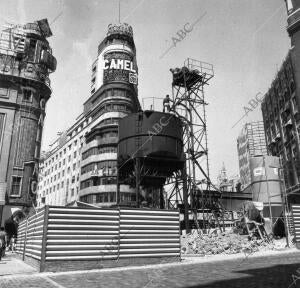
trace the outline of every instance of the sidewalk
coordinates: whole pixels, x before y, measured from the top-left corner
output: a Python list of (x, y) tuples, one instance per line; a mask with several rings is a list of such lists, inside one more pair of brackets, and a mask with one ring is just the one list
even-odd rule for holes
[(37, 273), (37, 270), (31, 266), (25, 263), (21, 260), (16, 258), (11, 252), (6, 252), (6, 254), (2, 259), (0, 262), (0, 277), (2, 276), (20, 274), (28, 274)]
[[(201, 257), (190, 257), (189, 262), (184, 261), (180, 263), (163, 263), (154, 265), (118, 267), (84, 271), (56, 272), (58, 273), (48, 272), (40, 273), (36, 272), (8, 275), (0, 277), (0, 287), (7, 288), (79, 288), (88, 288), (103, 287), (107, 288), (176, 287), (180, 288), (189, 287), (217, 288), (224, 287), (228, 288), (247, 287), (286, 288), (292, 284), (299, 268), (300, 251), (292, 249), (288, 251), (267, 251), (263, 253), (258, 253), (252, 254), (246, 258), (242, 255), (231, 255), (232, 257), (223, 256), (223, 260), (215, 256), (209, 257), (209, 259), (195, 259)], [(296, 288), (300, 284), (298, 280)]]
[(47, 272), (39, 273), (36, 269), (25, 263), (10, 252), (8, 252), (4, 258), (0, 261), (0, 276), (13, 276), (17, 274), (28, 274), (32, 275), (34, 274), (42, 276), (75, 274), (80, 272), (84, 272), (88, 274), (102, 271), (103, 272), (114, 272), (118, 271), (139, 270), (143, 270), (168, 267), (184, 266), (192, 264), (201, 263), (225, 262), (227, 261), (246, 260), (251, 258), (284, 256), (293, 255), (299, 255), (300, 260), (300, 250), (293, 248), (288, 248), (290, 249), (261, 251), (246, 255), (242, 253), (227, 255), (212, 255), (208, 256), (188, 255), (182, 255), (182, 262), (174, 262), (166, 263), (165, 264), (163, 260), (162, 263), (137, 266), (128, 266), (112, 268), (97, 269), (82, 271), (79, 269), (75, 271), (63, 272)]

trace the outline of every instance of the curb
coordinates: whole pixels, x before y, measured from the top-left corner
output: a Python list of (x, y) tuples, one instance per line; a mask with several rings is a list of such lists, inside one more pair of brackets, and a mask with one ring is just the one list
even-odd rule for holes
[[(300, 253), (300, 251), (295, 248), (290, 248), (283, 251), (273, 251), (275, 250), (268, 251), (256, 252), (252, 254), (247, 255), (240, 253), (228, 255), (222, 255), (204, 256), (193, 255), (183, 256), (181, 262), (166, 263), (145, 265), (141, 266), (127, 266), (111, 268), (96, 269), (88, 270), (65, 271), (63, 272), (46, 272), (38, 273), (40, 272), (32, 273), (29, 275), (24, 273), (7, 275), (0, 277), (0, 279), (10, 279), (14, 277), (49, 277), (53, 277), (62, 275), (83, 274), (97, 273), (101, 272), (103, 273), (121, 271), (136, 270), (157, 269), (159, 268), (183, 265), (190, 265), (200, 263), (204, 263), (222, 261), (231, 261), (246, 258), (257, 258), (267, 256), (275, 256), (296, 253)], [(196, 259), (194, 261), (189, 259)]]

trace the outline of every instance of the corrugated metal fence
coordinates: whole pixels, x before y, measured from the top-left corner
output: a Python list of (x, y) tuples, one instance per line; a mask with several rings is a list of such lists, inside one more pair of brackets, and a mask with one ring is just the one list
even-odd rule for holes
[(175, 256), (180, 256), (179, 215), (177, 211), (150, 210), (132, 209), (120, 209), (120, 258), (134, 257)]
[(41, 209), (41, 210), (27, 219), (21, 223), (18, 228), (18, 232), (16, 248), (16, 252), (23, 255), (24, 260), (24, 256), (28, 256), (40, 261), (41, 260), (41, 256), (43, 237), (43, 232), (45, 217), (45, 209)]
[(45, 263), (53, 261), (65, 261), (82, 260), (86, 261), (99, 260), (114, 260), (122, 258), (161, 257), (180, 257), (180, 245), (179, 212), (166, 210), (134, 209), (119, 208), (113, 209), (102, 209), (71, 207), (52, 207), (46, 206), (35, 215), (20, 223), (18, 230), (18, 239), (16, 252), (23, 256), (23, 260), (27, 256), (39, 261), (41, 269), (39, 270), (44, 271)]
[(87, 260), (92, 259), (103, 259), (107, 258), (116, 260), (118, 251), (118, 243), (117, 241), (119, 233), (119, 211), (115, 209), (93, 209), (58, 207), (49, 207), (46, 252), (46, 260), (78, 260), (83, 259)]
[(293, 227), (296, 244), (297, 248), (300, 249), (300, 205), (296, 204), (292, 204), (291, 211), (292, 209), (292, 215), (293, 225), (290, 225)]

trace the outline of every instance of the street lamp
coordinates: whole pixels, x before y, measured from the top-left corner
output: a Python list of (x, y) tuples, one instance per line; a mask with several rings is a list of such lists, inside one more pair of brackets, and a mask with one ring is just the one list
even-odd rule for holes
[[(281, 186), (280, 184), (281, 190), (281, 202), (283, 211), (284, 223), (286, 237), (287, 247), (289, 247), (289, 230), (287, 225), (286, 210), (287, 199), (285, 181), (284, 176), (283, 174), (283, 178), (281, 182), (281, 176), (280, 179)], [(281, 157), (279, 157), (279, 161), (280, 167), (270, 166), (268, 167), (273, 168), (280, 170), (282, 170), (284, 169), (282, 166)], [(283, 183), (283, 188), (282, 186)]]

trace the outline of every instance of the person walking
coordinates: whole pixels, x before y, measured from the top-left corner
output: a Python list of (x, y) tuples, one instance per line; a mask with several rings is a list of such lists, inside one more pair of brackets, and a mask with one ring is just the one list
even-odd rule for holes
[(2, 228), (1, 226), (0, 231), (0, 261), (5, 254), (6, 244), (6, 234), (3, 226)]
[(17, 237), (17, 227), (18, 229), (17, 217), (14, 217), (12, 216), (6, 220), (4, 226), (4, 227), (6, 234), (6, 246), (7, 246), (9, 250), (11, 250), (13, 237)]

